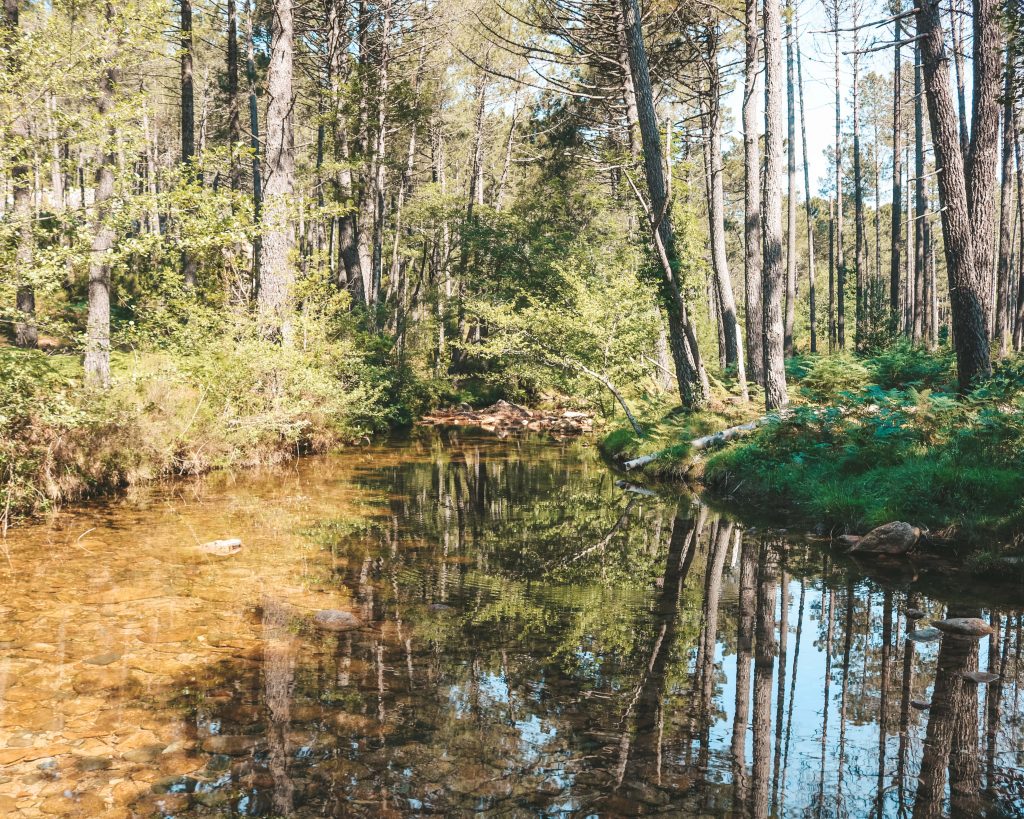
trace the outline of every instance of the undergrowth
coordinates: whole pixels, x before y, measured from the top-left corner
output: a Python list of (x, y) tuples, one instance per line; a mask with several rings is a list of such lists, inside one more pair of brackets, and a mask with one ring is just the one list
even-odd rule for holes
[[(891, 520), (908, 520), (936, 534), (955, 533), (968, 540), (994, 535), (1007, 542), (1024, 536), (1024, 358), (998, 363), (992, 377), (964, 398), (956, 394), (953, 360), (949, 350), (931, 352), (900, 344), (872, 356), (805, 357), (790, 363), (789, 374), (799, 376), (791, 386), (791, 411), (773, 419), (754, 432), (705, 457), (703, 481), (719, 493), (783, 513), (806, 524), (859, 532)], [(684, 442), (695, 436), (685, 420), (679, 420), (675, 430), (639, 443), (618, 429), (605, 440), (606, 449), (618, 452), (667, 449), (666, 455), (652, 466), (652, 474), (659, 477), (681, 470), (678, 459), (687, 457)], [(719, 429), (737, 422), (722, 418)]]

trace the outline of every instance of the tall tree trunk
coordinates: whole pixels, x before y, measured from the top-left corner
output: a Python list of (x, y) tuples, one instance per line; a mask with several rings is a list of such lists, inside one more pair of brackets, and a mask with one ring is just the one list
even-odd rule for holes
[(784, 407), (788, 402), (785, 372), (782, 302), (784, 275), (782, 255), (782, 203), (781, 178), (783, 170), (783, 141), (782, 100), (783, 96), (782, 31), (779, 0), (764, 0), (765, 99), (765, 160), (762, 210), (764, 255), (762, 276), (763, 298), (763, 323), (766, 409), (770, 411)]
[[(16, 241), (14, 265), (17, 284), (16, 301), (15, 343), (20, 347), (35, 348), (38, 340), (35, 311), (35, 291), (30, 279), (34, 263), (34, 228), (33, 224), (31, 151), (29, 123), (25, 112), (16, 110), (11, 127), (11, 141), (13, 160), (10, 173), (13, 203), (11, 217), (15, 225)], [(20, 36), (18, 0), (4, 0), (5, 17), (2, 43), (8, 47), (7, 68), (14, 77), (19, 70), (17, 41)]]
[(266, 143), (267, 177), (262, 210), (262, 235), (258, 305), (258, 315), (261, 331), (264, 336), (290, 346), (293, 341), (292, 294), (295, 277), (292, 255), (295, 244), (295, 234), (291, 200), (294, 190), (295, 170), (293, 110), (293, 78), (294, 14), (292, 0), (273, 0), (270, 59), (267, 75), (267, 93), (270, 99), (267, 112)]
[(841, 349), (845, 348), (845, 302), (846, 272), (844, 243), (842, 150), (841, 129), (840, 18), (841, 14), (839, 0), (833, 0), (832, 13), (832, 22), (834, 26), (834, 79), (836, 87), (835, 94), (835, 142), (834, 151), (836, 203), (835, 233), (836, 297), (836, 344)]
[(378, 80), (376, 92), (376, 103), (377, 119), (375, 133), (375, 143), (371, 165), (372, 169), (373, 217), (372, 254), (371, 302), (375, 308), (380, 300), (381, 281), (383, 266), (383, 250), (386, 197), (387, 166), (386, 161), (390, 83), (391, 54), (392, 0), (384, 0), (380, 4), (380, 52), (378, 64)]
[(1017, 257), (1017, 298), (1015, 311), (1013, 335), (1014, 341), (1014, 350), (1019, 351), (1024, 350), (1024, 172), (1019, 135), (1017, 129), (1018, 122), (1015, 115), (1014, 120), (1014, 152), (1017, 181), (1017, 222), (1020, 227)]
[[(180, 0), (180, 113), (181, 135), (181, 161), (184, 173), (191, 174), (194, 170), (191, 166), (195, 156), (195, 106), (194, 99), (192, 0)], [(197, 270), (197, 262), (194, 254), (183, 248), (181, 256), (182, 275), (186, 287), (192, 288), (196, 286)]]
[[(775, 556), (770, 545), (762, 541), (759, 557), (756, 615), (756, 638), (754, 654), (753, 735), (753, 758), (749, 815), (753, 817), (769, 817), (769, 780), (771, 741), (771, 693), (777, 647), (775, 635), (775, 607), (777, 583), (775, 572)], [(766, 7), (774, 0), (767, 0)], [(766, 25), (770, 16), (766, 13)]]
[(794, 356), (794, 333), (797, 291), (797, 203), (796, 140), (796, 92), (794, 42), (794, 21), (796, 10), (793, 0), (786, 0), (786, 63), (787, 105), (787, 175), (788, 183), (787, 216), (786, 286), (784, 329), (784, 350), (787, 357)]
[(762, 299), (762, 252), (760, 199), (762, 174), (759, 137), (757, 85), (759, 73), (759, 50), (757, 0), (745, 0), (745, 38), (744, 83), (742, 113), (744, 150), (744, 255), (745, 313), (747, 352), (751, 380), (759, 385), (764, 386), (764, 355)]
[(679, 265), (673, 225), (664, 173), (664, 162), (642, 29), (642, 21), (637, 0), (622, 0), (630, 69), (635, 87), (638, 107), (638, 121), (643, 149), (645, 174), (649, 193), (651, 226), (657, 255), (661, 265), (661, 298), (668, 317), (670, 343), (682, 403), (686, 408), (697, 409), (705, 407), (709, 397), (708, 383), (694, 329), (691, 325), (679, 280)]
[(915, 301), (914, 299), (912, 338), (915, 343), (922, 341), (926, 331), (925, 300), (926, 270), (925, 237), (927, 206), (925, 182), (925, 148), (923, 112), (925, 103), (923, 90), (920, 43), (916, 47), (915, 72), (915, 205), (913, 228), (914, 239)]
[(810, 348), (812, 354), (817, 352), (817, 330), (814, 238), (816, 219), (811, 194), (804, 94), (802, 76), (802, 63), (799, 36), (797, 35), (796, 47), (797, 77), (799, 96), (801, 135), (805, 197), (805, 215), (807, 231), (808, 277)]
[(1007, 45), (1003, 92), (1002, 148), (1002, 174), (1000, 200), (998, 271), (996, 279), (996, 298), (994, 334), (999, 344), (999, 355), (1004, 358), (1009, 350), (1012, 325), (1010, 318), (1009, 306), (1012, 291), (1011, 280), (1011, 259), (1013, 251), (1013, 221), (1014, 207), (1013, 203), (1014, 171), (1013, 157), (1014, 145), (1014, 115), (1013, 78), (1014, 64), (1012, 48)]
[(721, 135), (722, 129), (720, 104), (722, 91), (718, 63), (718, 34), (716, 26), (709, 26), (707, 60), (709, 79), (707, 103), (708, 135), (707, 139), (709, 163), (708, 173), (709, 229), (711, 244), (712, 267), (714, 272), (721, 322), (724, 334), (726, 365), (736, 367), (737, 379), (744, 400), (748, 400), (749, 396), (746, 379), (743, 345), (728, 262), (725, 237), (723, 169), (721, 149)]
[(852, 60), (853, 64), (852, 89), (853, 115), (853, 150), (855, 233), (855, 347), (860, 350), (863, 346), (866, 330), (865, 282), (867, 275), (863, 169), (860, 136), (860, 107), (859, 98), (860, 72), (859, 39), (855, 33), (853, 42), (854, 52)]
[(1003, 46), (1000, 28), (998, 0), (973, 0), (973, 85), (970, 140), (969, 149), (964, 161), (969, 212), (977, 273), (983, 289), (981, 293), (987, 327), (991, 330), (993, 309), (995, 233), (996, 216), (995, 212), (998, 168), (1000, 103)]
[[(900, 317), (900, 282), (903, 198), (902, 177), (902, 72), (901, 56), (902, 19), (896, 19), (894, 38), (895, 39), (893, 91), (894, 95), (892, 144), (893, 152), (891, 226), (889, 303), (890, 311), (890, 327), (893, 334), (899, 331)], [(894, 4), (893, 9), (894, 13), (899, 14), (898, 4)]]
[[(990, 374), (991, 366), (985, 320), (984, 277), (976, 264), (964, 161), (960, 148), (955, 109), (950, 91), (949, 65), (939, 13), (938, 0), (920, 0), (916, 17), (936, 165), (942, 169), (939, 180), (942, 222), (959, 385), (962, 391), (967, 391), (978, 377)], [(988, 0), (982, 0), (974, 12), (984, 11)], [(975, 164), (976, 170), (984, 164), (985, 158), (981, 156)]]
[[(99, 119), (105, 126), (106, 135), (105, 144), (101, 147), (96, 179), (93, 216), (90, 225), (92, 236), (89, 270), (87, 323), (84, 365), (86, 384), (105, 389), (110, 385), (110, 305), (111, 269), (108, 255), (114, 243), (115, 235), (111, 222), (111, 215), (114, 198), (114, 170), (116, 162), (116, 127), (112, 120), (115, 90), (120, 79), (120, 71), (115, 62), (116, 52), (104, 69), (101, 77), (97, 109)], [(105, 8), (106, 30), (113, 37), (114, 10), (112, 2), (107, 2)]]
[(227, 0), (227, 15), (228, 19), (226, 61), (226, 91), (228, 98), (228, 136), (230, 144), (230, 158), (229, 181), (231, 189), (237, 191), (241, 186), (241, 168), (238, 158), (239, 147), (242, 140), (239, 88), (238, 20), (237, 9), (237, 0)]
[[(258, 224), (261, 219), (263, 200), (263, 191), (261, 161), (261, 148), (255, 62), (252, 11), (249, 0), (246, 3), (247, 56), (246, 65), (247, 82), (249, 86), (248, 103), (250, 133), (251, 165), (253, 184), (252, 198), (253, 202), (254, 221)], [(253, 240), (252, 253), (252, 268), (249, 286), (250, 297), (255, 295), (258, 290), (261, 253), (261, 238), (258, 232)]]

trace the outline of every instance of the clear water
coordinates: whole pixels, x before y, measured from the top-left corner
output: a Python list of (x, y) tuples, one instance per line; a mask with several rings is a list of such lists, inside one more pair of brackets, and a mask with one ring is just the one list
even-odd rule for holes
[[(616, 477), (585, 442), (425, 433), (283, 468), (174, 484), (63, 514), (50, 524), (14, 529), (0, 554), (0, 816), (384, 816), (485, 814), (499, 816), (1011, 816), (1024, 814), (1024, 766), (1020, 717), (1020, 590), (951, 585), (929, 568), (897, 563), (875, 578), (818, 542), (747, 527), (687, 497), (647, 496), (615, 487)], [(922, 610), (918, 628), (945, 614), (983, 616), (997, 629), (993, 638), (908, 642), (909, 609)], [(317, 628), (313, 615), (323, 609), (346, 609), (362, 619), (364, 628), (340, 634)], [(243, 551), (228, 558), (204, 555), (196, 544), (225, 536), (243, 538)], [(999, 683), (976, 686), (961, 675), (978, 667), (1001, 674)]]

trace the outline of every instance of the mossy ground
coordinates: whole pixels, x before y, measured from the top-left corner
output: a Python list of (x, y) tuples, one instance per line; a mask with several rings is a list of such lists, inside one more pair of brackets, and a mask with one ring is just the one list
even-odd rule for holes
[[(790, 364), (792, 410), (749, 435), (703, 457), (703, 482), (717, 494), (745, 505), (784, 514), (790, 525), (820, 526), (833, 531), (862, 532), (890, 520), (906, 520), (937, 534), (954, 534), (963, 541), (1017, 543), (1024, 539), (1024, 359), (999, 363), (992, 378), (965, 397), (956, 396), (952, 357), (947, 350), (930, 352), (900, 345), (870, 357), (838, 356), (794, 359)], [(713, 427), (719, 430), (762, 412), (753, 406), (723, 413), (698, 413), (645, 424), (650, 434), (640, 441), (630, 431), (618, 428), (603, 441), (605, 451), (620, 458), (663, 450), (665, 455), (644, 469), (648, 477), (663, 478), (683, 473), (690, 458), (686, 442)]]

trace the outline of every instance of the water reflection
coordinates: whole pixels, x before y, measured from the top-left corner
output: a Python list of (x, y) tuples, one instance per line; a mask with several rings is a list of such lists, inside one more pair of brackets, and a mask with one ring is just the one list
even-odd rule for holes
[[(816, 543), (753, 530), (689, 498), (661, 498), (624, 491), (584, 443), (427, 435), (303, 463), (291, 470), (212, 479), (65, 516), (49, 527), (25, 528), (8, 540), (12, 561), (0, 581), (0, 815), (458, 815), (481, 811), (497, 815), (938, 816), (1016, 815), (1024, 810), (1019, 711), (1021, 623), (1018, 611), (963, 588), (953, 597), (921, 575), (865, 581), (858, 568)], [(935, 642), (906, 640), (923, 617), (983, 616), (994, 632), (982, 640), (946, 634)], [(311, 615), (324, 607), (356, 612), (366, 627), (343, 634), (317, 629)], [(196, 540), (239, 535), (247, 546), (232, 558), (196, 558)], [(983, 669), (1000, 678), (982, 686), (964, 677)]]

